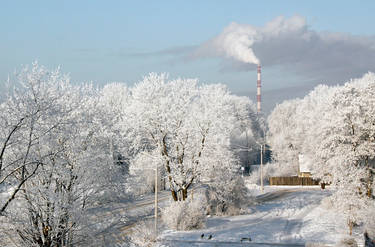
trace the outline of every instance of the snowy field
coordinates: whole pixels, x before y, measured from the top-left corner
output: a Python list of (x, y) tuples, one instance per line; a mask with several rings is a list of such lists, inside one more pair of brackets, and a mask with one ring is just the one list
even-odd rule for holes
[[(331, 210), (328, 202), (321, 201), (331, 194), (330, 189), (322, 190), (318, 187), (310, 187), (266, 186), (263, 195), (256, 186), (249, 189), (256, 195), (256, 203), (249, 207), (249, 213), (245, 215), (226, 217), (213, 217), (208, 219), (206, 229), (191, 231), (180, 232), (172, 231), (164, 231), (160, 238), (164, 240), (160, 246), (263, 246), (308, 246), (313, 243), (321, 243), (327, 246), (332, 246), (341, 239), (346, 236), (348, 231), (345, 220)], [(361, 233), (355, 231), (354, 236), (359, 244), (363, 242)], [(251, 242), (245, 239), (251, 237)], [(211, 234), (211, 239), (208, 239)]]
[[(323, 200), (332, 193), (329, 189), (322, 190), (318, 187), (308, 186), (301, 187), (297, 186), (265, 186), (263, 194), (258, 186), (247, 185), (250, 190), (257, 200), (248, 208), (249, 212), (244, 215), (225, 217), (212, 217), (207, 219), (207, 225), (205, 229), (190, 231), (176, 231), (166, 230), (161, 233), (159, 246), (172, 247), (203, 246), (286, 246), (308, 246), (313, 243), (320, 243), (324, 246), (332, 246), (341, 239), (346, 236), (348, 231), (345, 220), (331, 209), (328, 202)], [(116, 246), (116, 242), (120, 244), (122, 237), (127, 235), (125, 229), (132, 225), (135, 219), (143, 219), (153, 214), (153, 197), (149, 196), (140, 200), (129, 208), (122, 205), (118, 205), (106, 210), (102, 208), (95, 213), (95, 209), (90, 210), (90, 214), (94, 216), (98, 221), (95, 225), (103, 231), (92, 229), (98, 236), (98, 241), (108, 246)], [(362, 234), (358, 229), (354, 229), (354, 236), (359, 244), (363, 246)], [(125, 215), (127, 223), (121, 223), (119, 215)], [(168, 198), (168, 191), (161, 194), (163, 201)], [(103, 212), (107, 212), (110, 214), (103, 218)], [(115, 223), (111, 221), (117, 219)], [(251, 242), (247, 240), (251, 237)], [(121, 229), (125, 230), (123, 234)], [(208, 239), (211, 234), (212, 238)]]

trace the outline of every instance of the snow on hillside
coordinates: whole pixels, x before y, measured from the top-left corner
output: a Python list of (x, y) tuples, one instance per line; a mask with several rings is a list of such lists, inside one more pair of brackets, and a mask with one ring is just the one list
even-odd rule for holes
[[(217, 217), (209, 218), (206, 229), (191, 231), (180, 232), (172, 231), (165, 231), (160, 238), (166, 240), (174, 240), (172, 241), (164, 241), (162, 246), (230, 246), (236, 243), (240, 244), (242, 238), (251, 238), (253, 243), (280, 243), (284, 246), (303, 246), (307, 243), (324, 243), (328, 246), (334, 244), (347, 235), (348, 230), (344, 219), (330, 209), (329, 203), (324, 199), (332, 193), (329, 189), (323, 190), (317, 187), (292, 187), (280, 186), (276, 187), (266, 186), (263, 194), (259, 193), (259, 189), (256, 187), (250, 188), (253, 193), (258, 194), (255, 205), (249, 207), (250, 213), (245, 215), (226, 217)], [(361, 245), (363, 236), (358, 232), (354, 232), (354, 236)], [(207, 240), (211, 234), (213, 238)], [(217, 242), (227, 242), (220, 244)], [(244, 243), (248, 240), (243, 239)]]

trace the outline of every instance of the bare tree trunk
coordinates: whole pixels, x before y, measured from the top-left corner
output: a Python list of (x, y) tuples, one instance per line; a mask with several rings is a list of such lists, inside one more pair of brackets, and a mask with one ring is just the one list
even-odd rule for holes
[(349, 233), (350, 237), (352, 235), (353, 225), (354, 225), (353, 221), (349, 220), (348, 219)]
[(182, 191), (182, 198), (184, 202), (187, 198), (187, 193), (188, 195), (187, 188), (184, 188)]
[(171, 191), (172, 197), (174, 201), (178, 201), (178, 197), (176, 191), (175, 192), (172, 188)]

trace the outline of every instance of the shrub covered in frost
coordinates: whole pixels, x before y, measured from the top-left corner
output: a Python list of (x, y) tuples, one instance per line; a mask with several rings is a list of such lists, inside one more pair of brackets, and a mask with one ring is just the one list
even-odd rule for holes
[(247, 207), (251, 199), (248, 195), (248, 191), (241, 176), (227, 172), (223, 171), (218, 174), (219, 179), (214, 180), (208, 187), (207, 193), (208, 209), (208, 213), (211, 215), (237, 215), (242, 213)]
[(156, 241), (157, 237), (153, 223), (150, 221), (146, 222), (142, 222), (136, 225), (133, 229), (133, 231), (130, 238), (131, 243), (137, 246), (142, 247), (151, 247), (156, 246)]
[(206, 208), (207, 203), (203, 197), (198, 197), (193, 200), (189, 199), (184, 201), (171, 201), (169, 206), (162, 210), (162, 219), (165, 224), (170, 228), (176, 230), (186, 230), (199, 229), (205, 227), (206, 217)]

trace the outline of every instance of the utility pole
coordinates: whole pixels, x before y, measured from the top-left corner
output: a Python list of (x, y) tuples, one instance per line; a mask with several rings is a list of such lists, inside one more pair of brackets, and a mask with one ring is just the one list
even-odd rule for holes
[(261, 144), (260, 159), (261, 165), (260, 169), (261, 185), (261, 189), (262, 193), (264, 191), (263, 178), (263, 144)]
[[(261, 67), (260, 62), (257, 66), (257, 108), (258, 118), (261, 111)], [(260, 153), (260, 163), (261, 161), (260, 168), (261, 185), (261, 189), (262, 193), (264, 189), (263, 180), (263, 144), (265, 150), (265, 132), (263, 127), (263, 139), (264, 138), (263, 143), (260, 144), (261, 148)]]
[(157, 226), (158, 210), (158, 175), (157, 162), (154, 163), (156, 163), (155, 172), (155, 234), (157, 237)]

